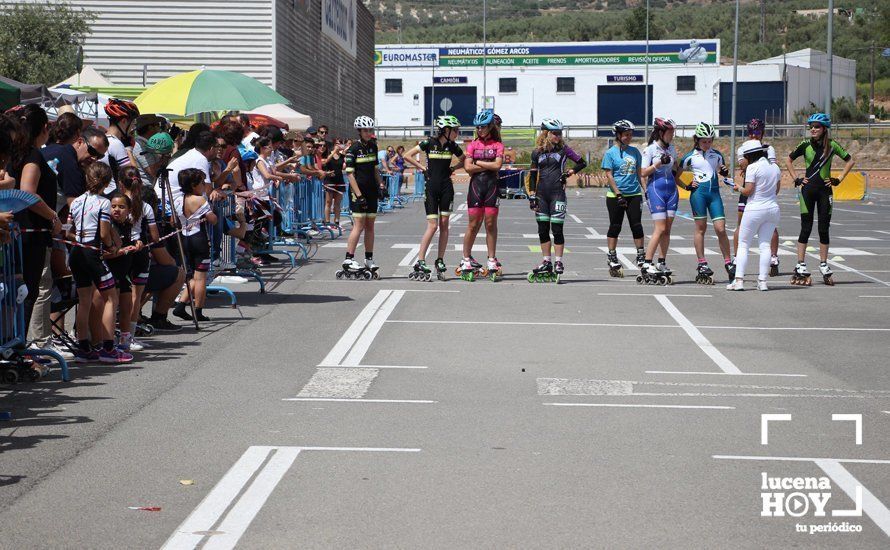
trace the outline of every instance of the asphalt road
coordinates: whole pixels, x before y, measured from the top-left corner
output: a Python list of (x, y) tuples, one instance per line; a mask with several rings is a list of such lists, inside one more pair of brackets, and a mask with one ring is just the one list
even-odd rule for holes
[[(258, 295), (254, 283), (235, 285), (241, 311), (215, 306), (209, 330), (160, 339), (130, 367), (76, 367), (72, 384), (50, 381), (0, 390), (0, 411), (12, 411), (13, 420), (0, 423), (0, 548), (382, 548), (622, 547), (745, 548), (780, 547), (887, 548), (890, 526), (890, 379), (887, 375), (890, 287), (890, 192), (875, 192), (871, 203), (837, 203), (832, 230), (837, 285), (800, 288), (787, 283), (794, 255), (781, 255), (783, 276), (770, 280), (772, 291), (735, 293), (693, 283), (692, 221), (678, 219), (668, 262), (676, 271), (674, 286), (653, 287), (607, 276), (604, 251), (607, 216), (599, 189), (570, 194), (565, 278), (561, 284), (527, 284), (525, 274), (540, 261), (534, 219), (523, 200), (502, 201), (499, 255), (507, 275), (503, 281), (410, 282), (405, 278), (425, 221), (420, 201), (379, 218), (375, 256), (383, 277), (378, 281), (338, 281), (332, 276), (343, 256), (346, 237), (323, 245), (315, 259), (297, 268), (268, 270), (269, 294)], [(782, 242), (794, 240), (800, 225), (792, 195), (783, 197)], [(447, 262), (454, 266), (467, 212), (456, 210)], [(626, 226), (620, 246), (632, 245)], [(719, 250), (709, 234), (708, 249)]]

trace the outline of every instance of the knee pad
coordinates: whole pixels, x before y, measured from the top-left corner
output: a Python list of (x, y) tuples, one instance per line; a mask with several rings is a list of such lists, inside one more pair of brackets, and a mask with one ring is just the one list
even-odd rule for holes
[(631, 229), (632, 235), (634, 239), (640, 239), (644, 238), (645, 234), (644, 229), (642, 223), (639, 223), (631, 225)]
[(552, 224), (552, 230), (554, 238), (553, 239), (554, 244), (559, 245), (563, 245), (565, 241), (563, 231), (563, 224), (559, 223), (554, 223), (556, 224)]
[(537, 221), (539, 238), (541, 243), (550, 242), (551, 239), (550, 234), (550, 221)]

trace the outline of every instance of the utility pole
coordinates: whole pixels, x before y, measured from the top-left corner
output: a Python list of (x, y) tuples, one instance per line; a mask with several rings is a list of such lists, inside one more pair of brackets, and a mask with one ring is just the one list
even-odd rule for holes
[(732, 97), (731, 110), (731, 124), (730, 165), (730, 175), (735, 178), (736, 146), (736, 126), (737, 104), (737, 78), (738, 56), (739, 26), (739, 0), (736, 0), (735, 7), (734, 40), (733, 67)]
[(649, 133), (648, 129), (650, 117), (649, 108), (649, 41), (650, 15), (650, 0), (646, 0), (646, 36), (645, 59), (644, 97), (644, 139), (646, 139)]
[(483, 109), (486, 108), (487, 97), (487, 0), (483, 0)]
[(832, 105), (833, 69), (833, 28), (834, 2), (833, 0), (829, 0), (828, 5), (828, 16), (827, 45), (828, 67), (828, 92), (825, 105), (825, 114), (830, 116)]
[(874, 114), (875, 92), (875, 53), (877, 48), (875, 43), (873, 40), (871, 46), (870, 69), (870, 93), (868, 113), (870, 123)]

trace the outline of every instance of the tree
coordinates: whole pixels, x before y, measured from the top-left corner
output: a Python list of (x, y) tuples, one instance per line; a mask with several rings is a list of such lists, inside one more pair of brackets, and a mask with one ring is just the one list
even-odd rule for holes
[(93, 13), (72, 7), (65, 3), (55, 3), (44, 5), (28, 3), (13, 5), (0, 9), (0, 27), (3, 31), (0, 35), (0, 74), (22, 82), (51, 85), (68, 77), (76, 71), (77, 48), (90, 32), (90, 25), (95, 18)]
[[(641, 6), (634, 9), (630, 12), (630, 16), (626, 18), (624, 24), (626, 38), (632, 40), (646, 40), (646, 10), (645, 6)], [(654, 10), (650, 9), (649, 16), (649, 36), (650, 40), (656, 40), (661, 39), (662, 35), (661, 29), (653, 21)]]

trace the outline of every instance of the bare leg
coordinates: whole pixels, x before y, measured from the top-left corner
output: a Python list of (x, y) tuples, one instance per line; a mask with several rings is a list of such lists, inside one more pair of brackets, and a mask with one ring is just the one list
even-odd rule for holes
[[(433, 237), (437, 230), (438, 221), (434, 218), (427, 218), (427, 226), (421, 240), (418, 258), (421, 259), (425, 259)], [(441, 246), (440, 251), (441, 253)]]
[(694, 247), (698, 259), (705, 258), (704, 245), (704, 240), (707, 227), (707, 219), (695, 219)]
[(498, 228), (497, 227), (497, 214), (486, 214), (484, 218), (486, 229), (486, 242), (488, 250), (488, 256), (492, 258), (496, 257), (497, 235)]
[(667, 222), (665, 219), (657, 219), (653, 221), (653, 229), (649, 244), (646, 251), (646, 259), (652, 260), (655, 259), (655, 254), (661, 243), (663, 232), (664, 234)]
[(731, 260), (730, 251), (730, 245), (725, 226), (725, 220), (720, 219), (713, 222), (715, 233), (717, 234), (719, 246), (721, 250), (724, 260), (727, 261)]
[(472, 247), (482, 223), (482, 215), (470, 216), (466, 233), (464, 238), (463, 249), (463, 257), (470, 257), (472, 252)]
[(353, 216), (353, 225), (348, 239), (347, 250), (348, 254), (354, 254), (358, 244), (359, 239), (364, 229), (366, 218), (363, 216)]
[(376, 217), (368, 217), (365, 221), (364, 241), (365, 251), (368, 253), (373, 253), (374, 248), (375, 232), (375, 223)]
[(441, 216), (439, 220), (438, 258), (443, 258), (447, 250), (450, 228), (450, 221), (449, 216)]

